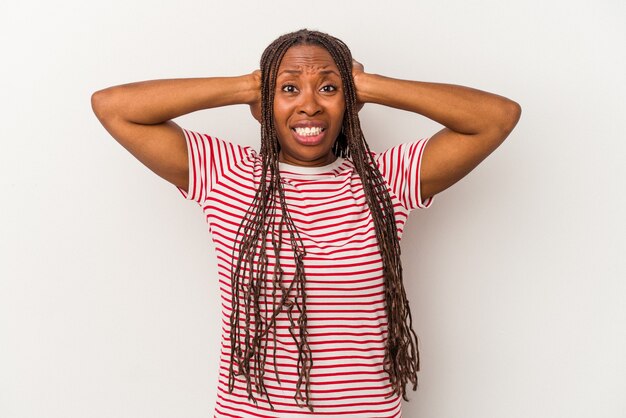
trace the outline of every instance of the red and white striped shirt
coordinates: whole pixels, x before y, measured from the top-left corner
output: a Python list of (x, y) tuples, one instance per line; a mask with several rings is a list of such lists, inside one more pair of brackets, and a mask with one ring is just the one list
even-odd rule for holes
[[(306, 279), (308, 339), (313, 362), (310, 378), (311, 400), (314, 412), (296, 405), (294, 399), (297, 377), (297, 348), (289, 332), (289, 321), (284, 311), (278, 317), (276, 328), (276, 363), (280, 379), (280, 386), (274, 374), (273, 337), (268, 338), (267, 362), (264, 379), (274, 410), (263, 396), (255, 395), (258, 405), (248, 400), (244, 378), (237, 376), (233, 393), (227, 392), (230, 355), (231, 272), (232, 255), (238, 226), (253, 197), (261, 175), (261, 160), (254, 149), (237, 145), (200, 133), (184, 130), (189, 153), (189, 191), (178, 188), (185, 198), (197, 202), (203, 209), (217, 253), (222, 327), (219, 379), (215, 417), (250, 418), (294, 418), (317, 416), (338, 417), (401, 418), (401, 397), (396, 395), (386, 398), (391, 392), (389, 377), (383, 368), (387, 332), (382, 265), (372, 218), (364, 196), (361, 180), (349, 159), (339, 158), (329, 165), (321, 167), (303, 167), (280, 163), (280, 172), (288, 208), (306, 250), (304, 261)], [(394, 207), (399, 237), (411, 210), (430, 206), (432, 199), (420, 200), (420, 164), (427, 138), (416, 142), (398, 145), (374, 157), (388, 185)], [(291, 282), (295, 267), (292, 250), (287, 240), (279, 254), (286, 287)], [(267, 290), (269, 308), (260, 310), (268, 318), (271, 314), (271, 280), (275, 257), (269, 246)], [(239, 329), (245, 327), (243, 311)]]

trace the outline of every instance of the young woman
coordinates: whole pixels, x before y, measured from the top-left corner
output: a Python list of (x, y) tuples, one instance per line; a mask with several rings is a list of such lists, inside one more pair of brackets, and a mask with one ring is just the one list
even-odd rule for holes
[[(216, 417), (302, 417), (306, 416), (399, 417), (408, 381), (416, 390), (419, 361), (417, 341), (402, 280), (399, 240), (410, 211), (430, 206), (433, 196), (460, 180), (501, 144), (519, 121), (521, 106), (507, 98), (462, 86), (395, 79), (365, 72), (342, 41), (321, 32), (303, 30), (280, 36), (263, 52), (260, 70), (238, 77), (155, 80), (116, 86), (96, 92), (91, 99), (94, 112), (110, 134), (147, 167), (177, 187), (185, 198), (201, 204), (216, 246), (222, 305), (223, 332)], [(446, 126), (430, 138), (395, 146), (381, 153), (371, 152), (361, 132), (358, 112), (364, 103), (376, 103), (421, 114)], [(261, 126), (261, 151), (181, 128), (170, 120), (194, 111), (236, 104), (248, 104)]]

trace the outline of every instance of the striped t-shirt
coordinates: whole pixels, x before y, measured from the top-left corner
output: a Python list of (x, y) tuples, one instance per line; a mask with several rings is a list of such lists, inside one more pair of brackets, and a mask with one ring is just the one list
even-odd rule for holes
[[(362, 183), (350, 160), (341, 158), (323, 167), (304, 167), (280, 163), (280, 172), (288, 209), (305, 247), (306, 301), (308, 339), (313, 363), (310, 375), (310, 394), (314, 412), (295, 404), (294, 395), (298, 377), (297, 368), (298, 350), (289, 332), (289, 321), (285, 312), (279, 314), (276, 326), (276, 348), (273, 343), (273, 335), (267, 339), (268, 348), (264, 380), (274, 411), (265, 398), (255, 393), (258, 405), (248, 400), (245, 381), (242, 376), (236, 376), (234, 392), (228, 393), (230, 350), (231, 276), (232, 255), (238, 227), (252, 200), (261, 175), (261, 160), (254, 149), (233, 144), (205, 134), (184, 130), (189, 154), (189, 191), (177, 187), (186, 199), (195, 201), (202, 207), (217, 254), (222, 326), (220, 363), (215, 417), (250, 418), (272, 417), (289, 418), (319, 416), (334, 417), (401, 418), (401, 397), (393, 395), (388, 375), (383, 369), (387, 331), (382, 264), (372, 218), (364, 196)], [(402, 144), (374, 156), (388, 185), (394, 207), (399, 237), (411, 210), (430, 206), (432, 199), (420, 200), (420, 163), (427, 138), (412, 143)], [(293, 277), (295, 266), (290, 242), (286, 240), (279, 254), (284, 272), (283, 282), (287, 287)], [(266, 286), (270, 308), (260, 310), (268, 319), (271, 314), (271, 279), (275, 258), (270, 246), (268, 250), (268, 282)], [(279, 386), (274, 371), (273, 348), (280, 381)], [(245, 327), (245, 317), (242, 311), (240, 327)]]

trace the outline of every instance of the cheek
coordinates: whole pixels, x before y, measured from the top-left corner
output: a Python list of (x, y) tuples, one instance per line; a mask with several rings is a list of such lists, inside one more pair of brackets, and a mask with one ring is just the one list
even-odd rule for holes
[(284, 138), (290, 136), (290, 130), (288, 126), (287, 119), (284, 113), (282, 113), (275, 108), (274, 111), (274, 117), (273, 121), (274, 129), (276, 133), (279, 145), (284, 142)]
[(342, 121), (343, 122), (346, 110), (345, 102), (342, 96), (342, 99), (335, 104), (335, 110), (334, 112), (336, 116), (337, 114), (337, 118), (342, 125)]
[(290, 113), (290, 108), (289, 104), (283, 101), (277, 100), (275, 100), (273, 105), (274, 119), (277, 121), (285, 121), (289, 116), (291, 112)]
[(288, 109), (283, 105), (285, 104), (275, 103), (273, 107), (273, 111), (274, 115), (273, 117), (274, 127), (279, 137), (279, 138), (286, 134), (286, 132), (289, 128), (287, 127), (289, 115)]
[(342, 108), (338, 110), (336, 114), (337, 114), (336, 125), (338, 125), (340, 132), (343, 126), (343, 123), (345, 119), (345, 107), (342, 107)]

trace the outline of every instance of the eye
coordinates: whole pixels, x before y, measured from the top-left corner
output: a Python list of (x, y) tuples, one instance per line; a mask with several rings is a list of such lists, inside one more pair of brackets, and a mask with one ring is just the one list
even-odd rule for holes
[(281, 90), (284, 92), (290, 93), (294, 93), (297, 92), (297, 88), (293, 85), (288, 84), (283, 86), (282, 85)]
[(337, 91), (337, 87), (334, 85), (326, 85), (321, 88), (322, 93), (323, 92), (327, 92), (325, 93), (333, 92)]

